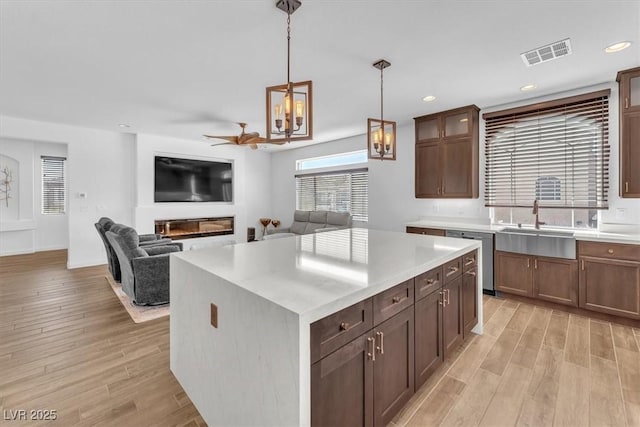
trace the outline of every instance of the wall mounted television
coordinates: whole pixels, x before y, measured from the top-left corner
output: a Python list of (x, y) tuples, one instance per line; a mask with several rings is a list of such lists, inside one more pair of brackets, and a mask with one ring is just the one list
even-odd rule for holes
[(219, 161), (208, 161), (160, 156), (155, 156), (154, 202), (233, 202), (233, 170), (231, 162)]

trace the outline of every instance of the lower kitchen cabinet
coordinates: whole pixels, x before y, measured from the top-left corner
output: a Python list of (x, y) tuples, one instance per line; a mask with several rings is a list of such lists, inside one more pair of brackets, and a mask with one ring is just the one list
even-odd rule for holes
[(470, 334), (472, 329), (477, 325), (478, 319), (478, 309), (477, 300), (478, 296), (477, 273), (477, 269), (475, 267), (464, 272), (462, 282), (462, 309), (463, 329), (465, 338)]
[(580, 307), (605, 313), (636, 319), (640, 319), (640, 262), (634, 261), (598, 258), (585, 256), (580, 256)]
[(440, 289), (421, 299), (415, 303), (415, 385), (416, 389), (422, 385), (444, 361), (442, 323), (443, 299), (443, 293)]
[(370, 332), (355, 339), (311, 366), (311, 425), (316, 426), (372, 426), (374, 417), (373, 393), (374, 367), (371, 358), (373, 347), (373, 339)]
[(444, 297), (445, 298), (443, 310), (443, 350), (445, 358), (457, 348), (462, 342), (464, 332), (462, 314), (462, 275), (450, 281), (443, 287)]
[(414, 386), (414, 307), (412, 306), (374, 328), (375, 341), (376, 345), (375, 358), (373, 362), (374, 372), (373, 386), (374, 392), (374, 426), (386, 426), (408, 401), (415, 391)]
[(533, 296), (533, 277), (531, 256), (509, 252), (495, 251), (495, 290), (529, 297)]
[(311, 418), (313, 426), (386, 426), (414, 393), (414, 307), (411, 306), (311, 366)]
[(533, 257), (534, 269), (534, 297), (540, 299), (576, 307), (578, 306), (578, 264), (576, 260), (541, 257)]

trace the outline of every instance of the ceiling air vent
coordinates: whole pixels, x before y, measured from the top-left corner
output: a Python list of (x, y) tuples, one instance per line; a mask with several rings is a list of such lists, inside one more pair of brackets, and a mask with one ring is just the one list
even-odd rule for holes
[(568, 55), (572, 53), (570, 39), (567, 39), (552, 43), (521, 54), (522, 59), (527, 66), (531, 66), (545, 62)]

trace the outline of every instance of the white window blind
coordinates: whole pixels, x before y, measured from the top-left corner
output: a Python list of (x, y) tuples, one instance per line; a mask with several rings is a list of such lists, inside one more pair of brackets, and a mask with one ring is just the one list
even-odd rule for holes
[(339, 212), (350, 212), (354, 221), (368, 222), (368, 169), (363, 169), (313, 174), (296, 175), (296, 208), (302, 210), (325, 210)]
[(482, 115), (486, 122), (485, 148), (486, 158), (486, 179), (485, 205), (495, 207), (531, 207), (534, 200), (539, 199), (541, 207), (603, 209), (607, 207), (609, 182), (608, 106), (609, 90), (608, 90)]
[(66, 205), (66, 192), (65, 173), (66, 159), (61, 157), (41, 156), (42, 178), (42, 189), (41, 214), (64, 214)]

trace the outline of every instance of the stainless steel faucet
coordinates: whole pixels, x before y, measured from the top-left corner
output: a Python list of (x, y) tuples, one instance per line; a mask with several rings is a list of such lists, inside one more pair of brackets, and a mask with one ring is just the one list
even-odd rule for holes
[(540, 229), (540, 225), (543, 225), (547, 223), (540, 221), (539, 220), (539, 208), (538, 201), (539, 200), (535, 199), (533, 204), (533, 208), (532, 213), (535, 214), (535, 229)]

